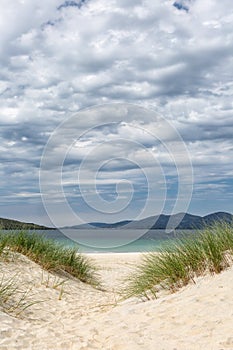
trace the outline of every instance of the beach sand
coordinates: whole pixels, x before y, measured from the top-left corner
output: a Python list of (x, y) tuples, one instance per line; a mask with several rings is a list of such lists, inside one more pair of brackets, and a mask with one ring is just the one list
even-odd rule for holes
[(6, 279), (14, 276), (22, 292), (30, 288), (26, 300), (39, 301), (27, 309), (17, 318), (0, 311), (0, 350), (23, 349), (32, 349), (49, 350), (62, 349), (87, 350), (92, 349), (115, 350), (176, 350), (196, 350), (201, 349), (210, 350), (233, 349), (233, 267), (217, 275), (198, 278), (197, 283), (188, 285), (176, 293), (163, 296), (155, 300), (145, 302), (135, 299), (120, 302), (117, 291), (121, 282), (132, 270), (137, 262), (141, 259), (141, 255), (136, 253), (123, 253), (119, 254), (95, 254), (89, 255), (99, 267), (105, 291), (97, 290), (74, 279), (66, 280), (63, 285), (59, 285), (62, 279), (43, 271), (38, 265), (19, 255), (12, 261), (0, 262), (0, 270)]

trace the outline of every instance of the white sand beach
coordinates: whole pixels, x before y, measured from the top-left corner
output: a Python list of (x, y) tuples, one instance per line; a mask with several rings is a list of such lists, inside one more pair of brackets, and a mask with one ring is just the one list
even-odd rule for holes
[(18, 349), (53, 350), (62, 349), (85, 350), (97, 349), (110, 350), (156, 350), (196, 350), (203, 349), (208, 350), (233, 349), (233, 267), (217, 275), (199, 278), (196, 284), (191, 284), (183, 288), (176, 293), (163, 296), (155, 300), (143, 302), (138, 299), (133, 299), (120, 302), (117, 291), (121, 282), (132, 270), (141, 257), (138, 253), (124, 253), (120, 254), (92, 254), (92, 258), (99, 267), (104, 286), (107, 291), (100, 291), (74, 279), (69, 279), (59, 286), (62, 279), (44, 271), (36, 264), (24, 257), (19, 256), (16, 261), (0, 262), (1, 273), (7, 278), (14, 276), (22, 291), (29, 289), (26, 299), (39, 302), (26, 309), (18, 318), (0, 311), (0, 350)]

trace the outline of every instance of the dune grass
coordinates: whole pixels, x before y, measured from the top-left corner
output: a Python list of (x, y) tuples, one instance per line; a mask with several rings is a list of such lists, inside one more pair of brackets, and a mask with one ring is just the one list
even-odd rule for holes
[(0, 255), (3, 250), (6, 247), (15, 252), (21, 253), (37, 263), (47, 271), (59, 273), (67, 273), (78, 279), (95, 287), (100, 287), (100, 281), (96, 269), (91, 260), (79, 253), (76, 247), (72, 248), (66, 247), (52, 240), (46, 239), (46, 238), (35, 233), (30, 233), (26, 231), (18, 231), (20, 232), (6, 233), (2, 233), (0, 236)]
[(9, 278), (6, 278), (2, 273), (0, 280), (0, 310), (1, 310), (11, 315), (18, 317), (28, 308), (33, 305), (39, 303), (39, 301), (31, 301), (28, 299), (28, 295), (31, 291), (29, 289), (24, 291), (21, 290), (21, 285), (20, 285), (16, 275), (13, 276)]
[(221, 222), (206, 228), (195, 236), (183, 237), (175, 241), (171, 245), (162, 247), (159, 252), (144, 254), (141, 264), (136, 267), (135, 271), (127, 279), (126, 284), (121, 291), (125, 298), (136, 296), (145, 299), (155, 298), (159, 290), (164, 289), (168, 289), (174, 291), (192, 281), (194, 282), (195, 277), (209, 273), (219, 273), (226, 268), (229, 267), (233, 260), (233, 227), (229, 224)]
[(2, 274), (0, 281), (0, 307), (3, 308), (4, 308), (7, 302), (14, 294), (16, 290), (15, 284), (14, 283), (14, 278), (6, 280)]
[(7, 239), (7, 238), (0, 234), (0, 258), (1, 256), (4, 252), (6, 247)]

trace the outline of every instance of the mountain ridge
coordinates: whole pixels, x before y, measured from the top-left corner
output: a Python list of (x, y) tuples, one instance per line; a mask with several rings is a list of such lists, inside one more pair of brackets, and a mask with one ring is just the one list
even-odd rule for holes
[[(203, 229), (205, 226), (213, 224), (215, 222), (224, 221), (228, 223), (233, 223), (233, 215), (227, 212), (215, 212), (202, 216), (186, 213), (178, 213), (173, 215), (169, 215), (163, 214), (152, 216), (139, 220), (125, 220), (113, 223), (109, 223), (95, 222), (85, 224), (62, 227), (62, 229), (149, 229)], [(33, 223), (27, 223), (12, 219), (0, 218), (0, 229), (5, 230), (12, 229), (40, 230), (52, 230), (57, 228), (52, 227), (48, 227), (41, 225)]]
[(139, 220), (126, 220), (113, 223), (108, 223), (94, 222), (80, 225), (76, 225), (68, 227), (62, 227), (68, 229), (128, 229), (190, 229), (203, 229), (205, 226), (213, 224), (214, 222), (218, 222), (223, 221), (229, 223), (233, 223), (233, 215), (229, 213), (225, 212), (215, 212), (204, 216), (202, 216), (186, 213), (178, 213), (173, 215), (169, 215), (163, 214), (152, 216)]

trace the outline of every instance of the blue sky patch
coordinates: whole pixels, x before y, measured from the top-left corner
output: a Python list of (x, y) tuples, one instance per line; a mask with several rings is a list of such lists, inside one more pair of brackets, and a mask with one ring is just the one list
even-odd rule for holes
[(189, 11), (189, 9), (186, 5), (181, 2), (176, 1), (176, 2), (173, 3), (173, 6), (177, 8), (179, 10), (183, 10), (187, 12)]
[(73, 1), (66, 1), (58, 7), (58, 10), (61, 10), (62, 8), (71, 7), (76, 7), (81, 8), (83, 4), (86, 1), (84, 0), (80, 0), (79, 2)]

